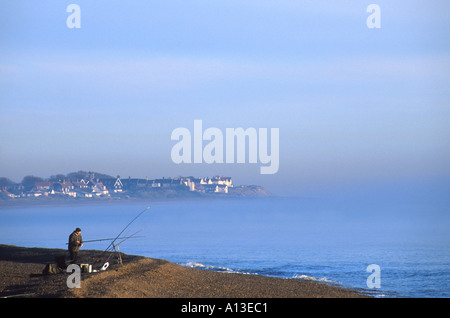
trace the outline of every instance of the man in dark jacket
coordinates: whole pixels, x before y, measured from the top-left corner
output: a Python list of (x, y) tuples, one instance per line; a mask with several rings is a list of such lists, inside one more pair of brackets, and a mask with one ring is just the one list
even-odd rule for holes
[(76, 228), (71, 234), (69, 237), (68, 248), (70, 256), (70, 260), (71, 264), (72, 264), (76, 263), (79, 250), (80, 247), (83, 246), (83, 242), (81, 234), (81, 230), (80, 228)]

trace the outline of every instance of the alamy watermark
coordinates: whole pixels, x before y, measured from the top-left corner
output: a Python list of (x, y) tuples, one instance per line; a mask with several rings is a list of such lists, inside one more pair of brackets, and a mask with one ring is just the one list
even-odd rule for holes
[(368, 266), (367, 265), (366, 272), (371, 273), (368, 277), (366, 281), (366, 283), (367, 287), (373, 289), (373, 288), (377, 288), (377, 289), (381, 288), (381, 269), (379, 265), (375, 264), (372, 264)]
[(66, 11), (66, 12), (71, 14), (66, 18), (66, 26), (71, 29), (75, 28), (77, 29), (81, 28), (81, 9), (79, 5), (75, 4), (71, 4), (67, 6)]
[(366, 23), (367, 27), (371, 29), (376, 28), (378, 29), (381, 28), (381, 9), (379, 5), (375, 4), (371, 4), (367, 7), (366, 12), (371, 13), (368, 17), (366, 21)]
[(107, 262), (99, 269), (101, 270), (93, 270), (92, 272), (92, 265), (86, 264), (81, 264), (81, 266), (77, 264), (71, 264), (67, 267), (66, 272), (71, 274), (67, 277), (66, 282), (67, 287), (71, 289), (76, 288), (81, 288), (81, 272), (85, 272), (89, 273), (93, 272), (104, 271), (109, 267), (109, 262)]
[(270, 142), (269, 144), (268, 128), (261, 128), (257, 129), (252, 127), (246, 129), (240, 128), (226, 128), (224, 133), (219, 128), (211, 127), (203, 131), (203, 125), (202, 120), (194, 120), (193, 135), (189, 129), (182, 127), (176, 128), (172, 131), (171, 140), (178, 141), (172, 148), (171, 153), (171, 158), (173, 162), (177, 164), (184, 163), (206, 163), (210, 164), (215, 163), (245, 163), (248, 156), (248, 164), (261, 163), (260, 174), (274, 174), (278, 172), (279, 166), (279, 128), (270, 128)]
[[(66, 20), (66, 24), (67, 28), (72, 29), (77, 29), (81, 28), (81, 7), (77, 4), (69, 4), (66, 9), (66, 13), (70, 13)], [(371, 14), (366, 18), (366, 24), (369, 29), (377, 28), (377, 29), (381, 28), (381, 7), (377, 4), (371, 4), (367, 6), (366, 12)]]
[(66, 268), (67, 273), (71, 273), (67, 278), (66, 283), (67, 287), (71, 289), (74, 288), (81, 288), (81, 269), (79, 265), (75, 264), (71, 264)]

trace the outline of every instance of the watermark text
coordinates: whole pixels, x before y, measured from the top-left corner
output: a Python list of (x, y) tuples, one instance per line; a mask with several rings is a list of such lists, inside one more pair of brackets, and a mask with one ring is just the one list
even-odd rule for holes
[[(182, 127), (177, 128), (172, 131), (171, 140), (178, 141), (173, 147), (171, 151), (171, 158), (173, 162), (177, 164), (184, 163), (247, 163), (248, 156), (248, 163), (254, 164), (259, 162), (263, 165), (260, 168), (260, 174), (274, 174), (278, 172), (279, 166), (279, 128), (270, 128), (270, 145), (269, 143), (268, 128), (261, 128), (257, 129), (252, 127), (246, 129), (240, 128), (226, 128), (225, 135), (220, 129), (213, 127), (208, 128), (203, 131), (202, 120), (194, 120), (193, 135), (189, 129)], [(208, 142), (204, 145), (204, 141)]]

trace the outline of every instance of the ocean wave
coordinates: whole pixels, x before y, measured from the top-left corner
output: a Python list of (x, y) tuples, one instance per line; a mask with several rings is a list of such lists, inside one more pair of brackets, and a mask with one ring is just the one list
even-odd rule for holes
[(325, 277), (321, 278), (317, 278), (312, 276), (309, 276), (301, 274), (294, 274), (292, 277), (292, 279), (296, 279), (313, 281), (326, 283), (333, 284), (341, 284)]
[[(222, 272), (231, 273), (235, 273), (253, 275), (260, 275), (256, 272), (251, 272), (243, 270), (238, 269), (234, 269), (226, 267), (216, 266), (210, 265), (206, 265), (199, 262), (188, 262), (184, 263), (179, 264), (186, 267), (187, 267)], [(283, 278), (288, 279), (293, 279), (306, 280), (336, 285), (340, 285), (341, 284), (325, 277), (321, 278), (318, 278), (301, 274), (295, 274), (290, 278), (280, 274), (280, 273), (267, 272), (262, 274), (264, 275)]]
[(209, 265), (205, 265), (201, 263), (197, 262), (188, 262), (184, 263), (179, 264), (186, 267), (205, 269), (206, 270), (207, 270), (231, 273), (250, 274), (257, 275), (257, 274), (229, 268), (228, 267), (224, 267)]

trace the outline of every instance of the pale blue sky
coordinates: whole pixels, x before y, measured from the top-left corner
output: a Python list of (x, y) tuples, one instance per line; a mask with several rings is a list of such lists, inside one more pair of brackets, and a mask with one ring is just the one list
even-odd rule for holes
[[(261, 184), (276, 192), (278, 187), (289, 186), (293, 193), (324, 185), (355, 184), (394, 180), (448, 177), (450, 157), (449, 129), (450, 111), (450, 29), (448, 1), (233, 1), (80, 1), (50, 1), (0, 0), (0, 156), (1, 160), (0, 175), (19, 182), (25, 175), (32, 174), (44, 177), (84, 169), (124, 176), (155, 178), (182, 175), (231, 175), (239, 184)], [(194, 119), (202, 119), (204, 127), (280, 128), (280, 169), (276, 175), (259, 175), (259, 164), (174, 164), (170, 157), (172, 130), (180, 126), (193, 130)], [(366, 6), (376, 2), (381, 8), (381, 29), (368, 29)], [(66, 8), (72, 2), (81, 7), (81, 29), (68, 29)]]

